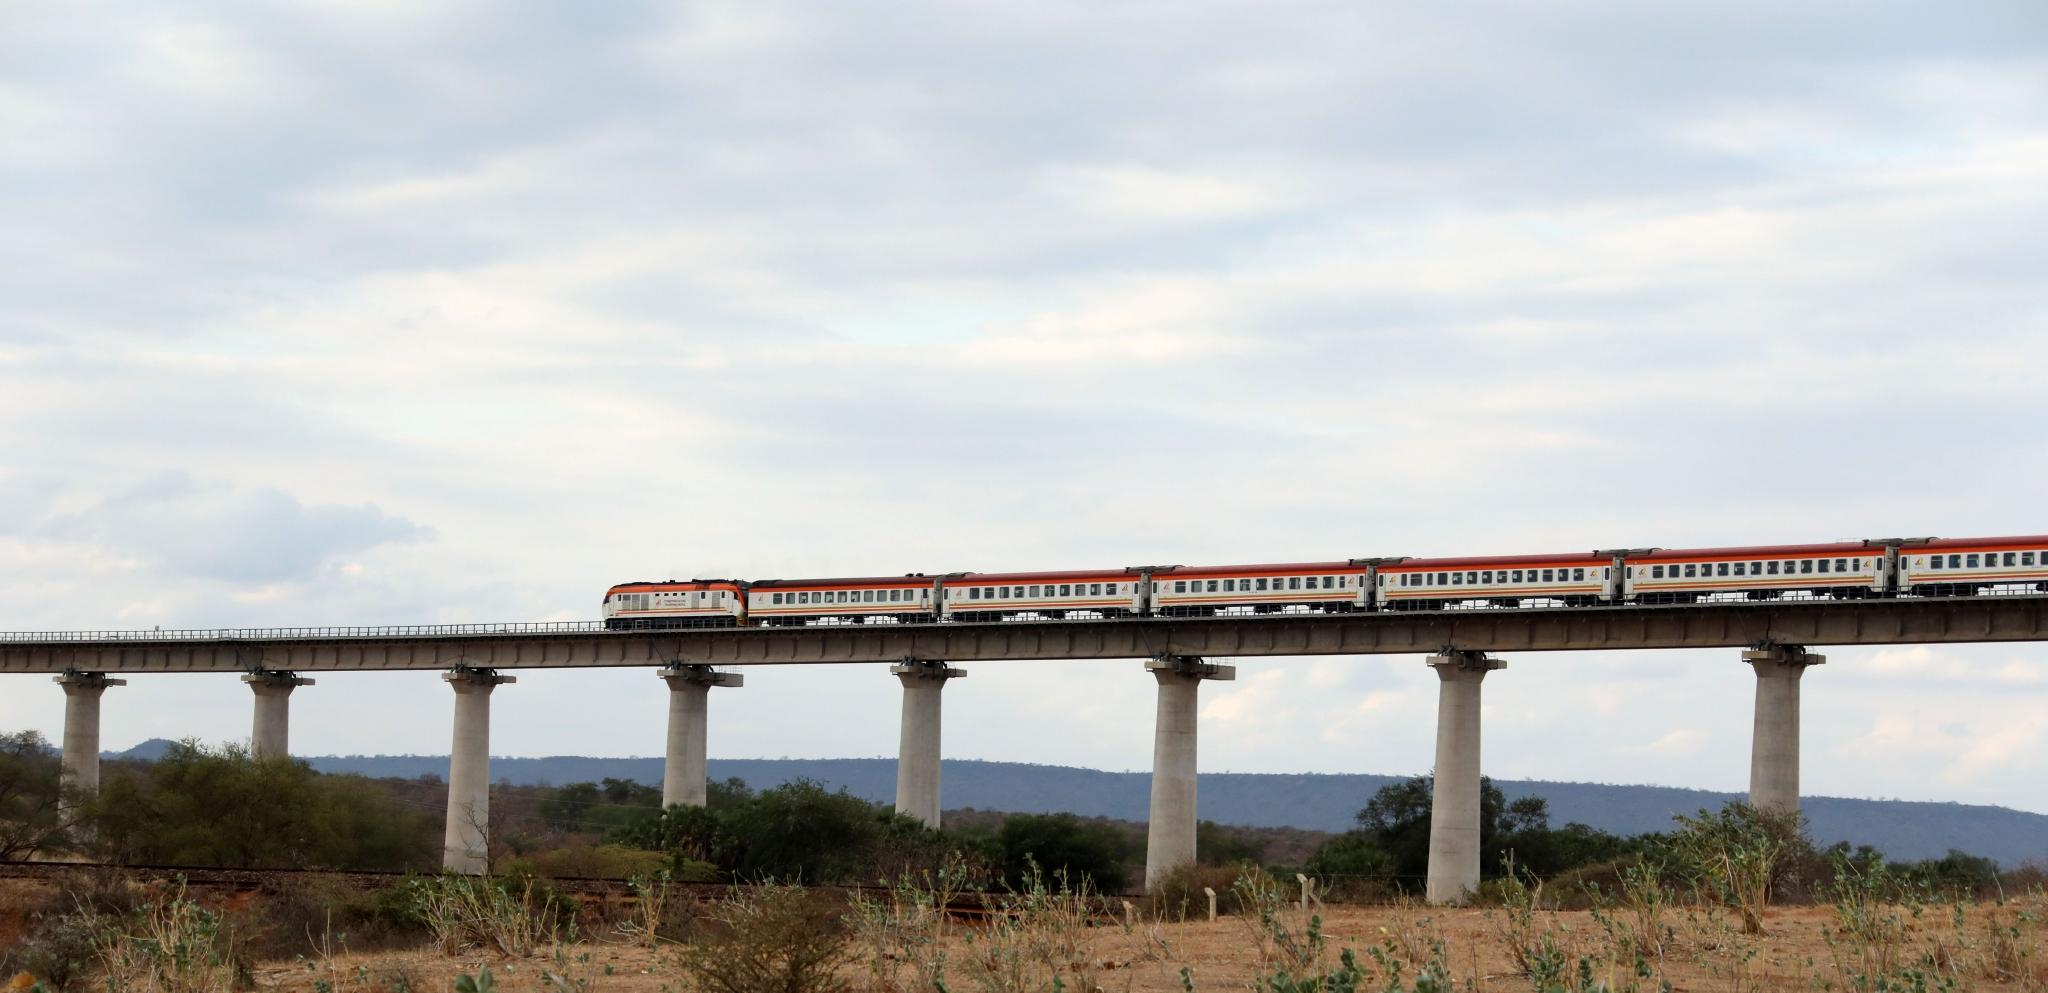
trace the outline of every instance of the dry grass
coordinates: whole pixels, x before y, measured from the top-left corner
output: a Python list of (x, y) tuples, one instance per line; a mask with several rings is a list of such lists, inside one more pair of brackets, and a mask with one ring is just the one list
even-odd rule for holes
[[(1741, 915), (1689, 906), (1668, 911), (1669, 930), (1658, 933), (1659, 954), (1642, 956), (1651, 976), (1638, 976), (1636, 953), (1649, 943), (1601, 920), (1599, 911), (1537, 911), (1529, 929), (1537, 946), (1545, 934), (1567, 963), (1562, 981), (1548, 989), (1583, 990), (1582, 974), (1612, 990), (1654, 990), (1667, 981), (1673, 990), (1800, 991), (1878, 989), (1875, 979), (1857, 980), (1859, 957), (1843, 949), (1835, 907), (1770, 908), (1763, 916), (1764, 936), (1747, 935)], [(1152, 924), (1097, 921), (1083, 931), (1061, 921), (1057, 958), (1065, 973), (1107, 993), (1185, 993), (1182, 968), (1197, 991), (1250, 990), (1279, 952), (1241, 917)], [(1502, 910), (1406, 907), (1328, 907), (1321, 927), (1331, 962), (1342, 948), (1354, 949), (1375, 991), (1396, 964), (1405, 982), (1440, 962), (1456, 989), (1487, 993), (1540, 990), (1502, 937)], [(1964, 906), (1960, 924), (1952, 907), (1907, 920), (1885, 953), (1891, 965), (1930, 970), (1923, 986), (1895, 971), (1881, 988), (2048, 992), (2048, 937), (2042, 925), (2048, 902), (2038, 897), (2005, 905)], [(304, 963), (269, 963), (253, 970), (257, 988), (328, 993), (404, 993), (451, 989), (456, 976), (491, 967), (502, 990), (542, 989), (549, 958), (510, 959), (473, 953), (451, 957), (426, 950), (398, 955), (339, 956), (310, 970)], [(611, 969), (593, 984), (592, 993), (681, 993), (690, 989), (676, 968), (674, 952), (620, 942), (578, 946), (575, 952)], [(992, 988), (1030, 988), (999, 981), (966, 962), (1025, 939), (976, 927), (954, 927), (927, 950), (948, 956), (947, 987), (955, 993)], [(846, 965), (845, 979), (857, 990), (931, 990), (911, 963), (884, 980), (864, 960)], [(403, 977), (406, 986), (396, 989), (386, 977)]]

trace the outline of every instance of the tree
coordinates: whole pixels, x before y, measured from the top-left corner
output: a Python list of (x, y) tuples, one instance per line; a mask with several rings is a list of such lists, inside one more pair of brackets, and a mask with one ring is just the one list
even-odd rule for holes
[(1109, 893), (1122, 892), (1128, 882), (1129, 843), (1125, 835), (1113, 825), (1097, 821), (1085, 821), (1070, 813), (1049, 814), (1018, 814), (1005, 817), (995, 841), (1005, 882), (1016, 888), (1028, 885), (1034, 864), (1048, 881), (1056, 882), (1063, 873), (1071, 884), (1089, 880), (1097, 891)]
[(437, 815), (402, 805), (388, 791), (361, 776), (316, 774), (306, 763), (287, 758), (255, 759), (239, 744), (208, 748), (189, 740), (175, 745), (157, 762), (115, 766), (108, 771), (97, 794), (83, 802), (79, 820), (93, 831), (100, 854), (112, 861), (178, 865), (376, 869), (418, 869), (436, 866), (441, 828)]
[(830, 792), (814, 781), (796, 780), (760, 792), (751, 801), (720, 812), (721, 820), (742, 848), (735, 869), (742, 878), (814, 883), (845, 882), (861, 861), (864, 847), (879, 836), (887, 813), (844, 791)]
[(1249, 833), (1224, 827), (1212, 821), (1202, 820), (1197, 825), (1197, 847), (1198, 859), (1202, 864), (1220, 866), (1248, 863), (1256, 864), (1262, 862), (1265, 851), (1265, 844)]
[[(1326, 843), (1308, 862), (1307, 868), (1324, 876), (1376, 878), (1411, 889), (1427, 878), (1434, 777), (1422, 776), (1392, 783), (1380, 788), (1354, 818), (1359, 828)], [(1549, 828), (1547, 800), (1531, 795), (1510, 801), (1488, 777), (1480, 782), (1481, 874), (1496, 875), (1506, 858), (1534, 873), (1547, 876), (1581, 864), (1612, 858), (1633, 849), (1633, 843), (1576, 823), (1557, 830)]]
[(34, 730), (0, 735), (0, 860), (21, 860), (48, 848), (61, 838), (59, 761), (42, 735)]

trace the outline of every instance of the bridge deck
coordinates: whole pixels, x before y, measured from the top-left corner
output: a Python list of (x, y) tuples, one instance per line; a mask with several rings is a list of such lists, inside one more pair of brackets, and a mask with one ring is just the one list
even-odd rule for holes
[(0, 672), (57, 673), (72, 670), (113, 673), (386, 670), (646, 666), (680, 663), (726, 665), (891, 662), (907, 658), (955, 661), (1144, 658), (1167, 654), (1219, 657), (1424, 653), (1451, 649), (1509, 652), (1735, 647), (1772, 643), (1817, 646), (2048, 640), (2048, 596), (1969, 597), (1336, 614), (1287, 614), (1250, 617), (1032, 621), (613, 632), (594, 622), (419, 627), (260, 629), (214, 632), (64, 632), (0, 636)]

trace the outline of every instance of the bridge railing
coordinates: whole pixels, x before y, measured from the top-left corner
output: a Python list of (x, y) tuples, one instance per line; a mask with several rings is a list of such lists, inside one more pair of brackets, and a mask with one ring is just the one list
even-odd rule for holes
[(137, 642), (191, 641), (195, 642), (428, 637), (474, 636), (507, 636), (541, 634), (601, 633), (606, 629), (602, 621), (567, 621), (559, 622), (484, 623), (425, 625), (334, 626), (267, 628), (74, 630), (60, 631), (0, 631), (0, 643)]

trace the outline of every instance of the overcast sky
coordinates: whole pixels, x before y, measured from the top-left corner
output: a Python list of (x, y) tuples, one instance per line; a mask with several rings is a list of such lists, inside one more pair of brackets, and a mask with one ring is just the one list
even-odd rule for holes
[[(604, 587), (620, 580), (1071, 568), (2048, 532), (2048, 10), (2039, 3), (1125, 3), (552, 5), (338, 2), (9, 6), (0, 30), (0, 629), (594, 619)], [(1957, 800), (2048, 811), (2048, 647), (1835, 648), (1806, 679), (1804, 788), (1808, 794)], [(1519, 655), (1486, 682), (1485, 771), (1493, 776), (1746, 788), (1753, 678), (1735, 651)], [(1423, 773), (1431, 763), (1436, 681), (1418, 657), (1242, 660), (1239, 682), (1204, 687), (1202, 770)], [(946, 691), (947, 756), (1149, 769), (1153, 682), (1138, 662), (982, 663)], [(713, 695), (714, 757), (893, 755), (900, 689), (881, 667), (750, 669), (746, 688)], [(497, 754), (660, 755), (665, 695), (649, 671), (529, 672), (495, 696)], [(294, 749), (306, 754), (445, 752), (451, 697), (435, 674), (327, 674), (294, 696)], [(157, 675), (105, 695), (105, 744), (248, 734), (249, 693), (234, 677)], [(12, 676), (0, 694), (0, 727), (59, 730), (62, 696), (46, 677)]]

